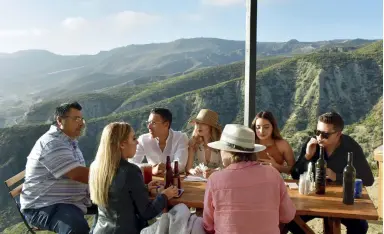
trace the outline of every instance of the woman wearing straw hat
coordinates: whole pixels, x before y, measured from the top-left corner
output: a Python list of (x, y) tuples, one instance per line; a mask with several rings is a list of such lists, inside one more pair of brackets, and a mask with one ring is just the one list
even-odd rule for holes
[[(195, 118), (190, 122), (194, 124), (194, 130), (191, 138), (189, 143), (188, 160), (186, 168), (187, 172), (193, 175), (202, 175), (207, 179), (214, 170), (222, 166), (220, 154), (218, 150), (214, 150), (208, 147), (208, 143), (219, 139), (221, 135), (221, 127), (218, 122), (218, 114), (212, 110), (206, 109), (201, 109), (196, 118)], [(203, 168), (199, 165), (205, 164)]]
[(203, 220), (203, 226), (207, 233), (249, 233), (276, 234), (280, 233), (279, 223), (289, 223), (295, 217), (296, 209), (287, 192), (285, 184), (278, 171), (273, 168), (273, 167), (256, 162), (256, 152), (263, 151), (266, 147), (255, 143), (255, 134), (252, 129), (239, 124), (228, 124), (225, 127), (219, 141), (208, 143), (208, 146), (221, 151), (222, 162), (225, 167), (223, 170), (216, 172), (210, 176), (207, 182), (204, 201)]

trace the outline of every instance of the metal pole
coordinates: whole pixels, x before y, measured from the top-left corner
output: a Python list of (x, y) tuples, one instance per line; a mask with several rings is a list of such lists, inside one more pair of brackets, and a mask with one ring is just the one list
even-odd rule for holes
[(256, 105), (255, 101), (256, 91), (256, 61), (257, 53), (256, 49), (257, 37), (257, 0), (246, 0), (246, 37), (245, 50), (245, 72), (244, 103), (244, 125), (250, 127), (253, 119), (255, 116)]

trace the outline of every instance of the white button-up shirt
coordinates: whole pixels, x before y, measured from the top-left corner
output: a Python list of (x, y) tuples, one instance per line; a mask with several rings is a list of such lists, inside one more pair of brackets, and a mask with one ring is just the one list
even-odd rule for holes
[(149, 164), (154, 165), (161, 163), (166, 163), (166, 157), (169, 156), (172, 163), (172, 168), (174, 168), (174, 161), (178, 161), (178, 167), (180, 172), (184, 172), (188, 158), (188, 138), (186, 134), (179, 131), (174, 131), (170, 128), (168, 137), (166, 141), (166, 145), (163, 152), (159, 146), (159, 141), (155, 138), (152, 137), (150, 133), (145, 134), (141, 135), (138, 139), (138, 143), (135, 156), (128, 161), (135, 164), (141, 164), (145, 156)]

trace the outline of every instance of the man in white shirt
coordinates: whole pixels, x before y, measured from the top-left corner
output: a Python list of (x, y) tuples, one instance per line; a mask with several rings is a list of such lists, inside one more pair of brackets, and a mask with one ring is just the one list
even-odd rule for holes
[(174, 166), (174, 161), (178, 161), (178, 167), (180, 172), (184, 172), (188, 157), (188, 138), (186, 134), (179, 131), (175, 131), (171, 129), (172, 119), (172, 114), (168, 109), (162, 108), (156, 108), (151, 110), (147, 123), (147, 126), (149, 133), (144, 134), (139, 137), (135, 156), (131, 159), (129, 161), (136, 164), (141, 164), (145, 156), (149, 164), (152, 164), (152, 174), (157, 175), (163, 173), (165, 170), (166, 157), (169, 155), (172, 163), (172, 169)]

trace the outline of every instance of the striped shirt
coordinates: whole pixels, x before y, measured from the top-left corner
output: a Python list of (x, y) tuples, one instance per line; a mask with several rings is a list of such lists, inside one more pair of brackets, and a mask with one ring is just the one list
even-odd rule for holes
[(27, 159), (25, 180), (20, 198), (21, 210), (28, 209), (36, 209), (60, 203), (71, 204), (78, 206), (85, 214), (90, 203), (88, 185), (70, 179), (65, 176), (66, 173), (79, 166), (85, 166), (85, 162), (82, 153), (79, 148), (77, 140), (73, 140), (66, 135), (57, 127), (52, 125), (48, 131), (37, 140)]

